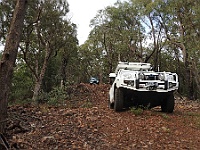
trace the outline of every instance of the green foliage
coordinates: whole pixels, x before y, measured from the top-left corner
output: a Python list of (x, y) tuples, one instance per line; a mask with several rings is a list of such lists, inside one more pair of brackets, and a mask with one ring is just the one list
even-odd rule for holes
[(12, 106), (13, 105), (30, 105), (32, 103), (32, 99), (30, 98), (26, 98), (28, 99), (18, 99), (15, 101), (9, 101), (8, 105)]
[(169, 116), (165, 113), (162, 113), (161, 115), (164, 119), (169, 120)]
[(58, 88), (53, 89), (49, 94), (48, 92), (48, 96), (49, 98), (47, 103), (51, 105), (55, 105), (53, 106), (58, 105), (63, 105), (65, 100), (66, 100), (66, 96), (67, 97), (66, 91), (62, 90), (64, 89)]
[[(16, 70), (14, 73), (14, 76), (11, 94), (10, 98), (14, 101), (16, 100), (20, 100), (32, 97), (34, 87), (36, 82), (42, 80), (42, 88), (39, 90), (48, 93), (52, 91), (54, 87), (59, 87), (62, 79), (65, 82), (69, 82), (66, 80), (72, 80), (76, 83), (78, 78), (74, 78), (75, 74), (77, 77), (78, 68), (73, 64), (78, 62), (77, 55), (77, 46), (78, 42), (76, 37), (77, 33), (76, 29), (76, 25), (67, 20), (66, 16), (69, 11), (69, 6), (66, 0), (59, 0), (61, 1), (53, 0), (46, 0), (43, 2), (39, 0), (34, 1), (30, 1), (25, 20), (24, 25), (24, 29), (21, 43), (20, 44), (17, 63)], [(5, 39), (6, 35), (8, 32), (9, 25), (12, 14), (13, 7), (15, 6), (15, 1), (7, 0), (2, 0), (1, 6), (0, 19), (0, 26), (3, 28), (0, 28), (0, 39), (2, 44)], [(44, 75), (44, 78), (40, 78)]]
[(81, 106), (83, 108), (91, 108), (92, 107), (92, 103), (88, 100), (84, 102)]
[(15, 5), (16, 1), (14, 0), (1, 0), (0, 11), (1, 9), (0, 14), (0, 43), (4, 44), (6, 39), (6, 35), (7, 36), (11, 21)]
[(134, 115), (138, 116), (143, 114), (144, 110), (145, 109), (139, 108), (141, 107), (135, 108), (136, 107), (131, 107), (130, 110)]
[(15, 68), (13, 76), (11, 89), (10, 96), (10, 102), (21, 101), (23, 101), (29, 98), (31, 98), (32, 94), (33, 81), (32, 80), (30, 72), (29, 73), (27, 66), (23, 63), (21, 63)]
[(42, 103), (46, 104), (53, 105), (53, 106), (64, 105), (64, 103), (67, 97), (66, 91), (62, 90), (64, 89), (59, 88), (55, 88), (48, 93), (43, 91), (39, 94), (38, 98), (38, 102), (44, 104)]

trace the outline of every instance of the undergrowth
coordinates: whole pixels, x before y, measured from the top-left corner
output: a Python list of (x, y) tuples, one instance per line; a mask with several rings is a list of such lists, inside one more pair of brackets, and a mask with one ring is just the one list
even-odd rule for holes
[(131, 106), (130, 111), (137, 116), (140, 115), (142, 115), (144, 111), (145, 110), (139, 107), (137, 109), (136, 107), (132, 107)]

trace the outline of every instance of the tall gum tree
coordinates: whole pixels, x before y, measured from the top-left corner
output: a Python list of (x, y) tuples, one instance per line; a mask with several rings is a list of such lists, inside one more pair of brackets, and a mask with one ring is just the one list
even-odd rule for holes
[[(99, 58), (98, 60), (101, 62), (96, 65), (100, 64), (98, 68), (102, 71), (99, 76), (103, 73), (102, 78), (107, 74), (113, 70), (113, 67), (119, 60), (124, 61), (144, 61), (142, 56), (143, 52), (143, 48), (142, 43), (144, 37), (142, 33), (143, 29), (140, 23), (138, 14), (138, 10), (134, 6), (136, 5), (131, 5), (127, 2), (122, 3), (118, 1), (114, 6), (109, 6), (104, 10), (100, 10), (94, 19), (91, 20), (91, 26), (94, 27), (90, 34), (88, 42), (89, 42), (88, 47), (89, 52), (91, 48), (91, 52), (96, 56), (92, 58)], [(106, 56), (102, 56), (102, 51), (106, 52)], [(92, 60), (95, 62), (97, 61), (94, 59)], [(93, 46), (93, 48), (90, 47)]]
[(15, 63), (18, 51), (18, 47), (19, 45), (20, 39), (22, 32), (25, 15), (27, 6), (27, 0), (17, 0), (10, 28), (8, 35), (7, 35), (5, 47), (2, 58), (0, 62), (0, 90), (1, 88), (0, 97), (0, 133), (4, 133), (5, 131), (5, 127), (7, 116), (7, 111), (8, 99), (11, 82), (12, 74), (13, 74), (13, 70)]
[[(33, 94), (32, 98), (34, 106), (40, 102), (39, 97), (41, 92), (48, 92), (44, 87), (49, 83), (46, 79), (53, 79), (53, 76), (58, 76), (60, 81), (60, 76), (62, 76), (63, 82), (66, 80), (65, 74), (66, 74), (65, 70), (68, 63), (74, 53), (72, 50), (74, 50), (76, 40), (75, 39), (76, 34), (75, 30), (76, 26), (70, 23), (66, 18), (67, 14), (69, 11), (68, 7), (68, 3), (64, 0), (60, 1), (54, 0), (50, 1), (46, 0), (44, 2), (32, 3), (29, 4), (30, 8), (27, 12), (26, 25), (23, 36), (24, 43), (20, 44), (20, 55), (26, 64), (30, 71), (34, 80)], [(63, 58), (62, 75), (59, 74), (59, 71), (55, 72), (49, 72), (50, 68), (55, 68), (57, 64), (62, 60)], [(58, 59), (57, 63), (53, 63), (54, 67), (50, 64), (56, 59)], [(60, 54), (63, 53), (62, 57), (58, 60)], [(57, 85), (52, 85), (52, 89), (54, 87)], [(50, 90), (49, 86), (47, 90)], [(55, 75), (57, 73), (60, 75)]]
[[(168, 21), (163, 16), (162, 21), (162, 26), (164, 26), (166, 35), (167, 38), (170, 43), (175, 45), (180, 51), (182, 55), (182, 60), (184, 64), (184, 68), (183, 68), (182, 72), (184, 72), (183, 81), (182, 80), (184, 87), (185, 91), (183, 92), (187, 95), (186, 96), (192, 99), (196, 98), (195, 97), (195, 93), (200, 90), (199, 81), (198, 69), (197, 67), (199, 60), (199, 28), (198, 23), (199, 25), (199, 19), (200, 15), (198, 13), (199, 4), (193, 1), (185, 1), (179, 0), (181, 1), (168, 1), (168, 5), (166, 5), (165, 10), (168, 10), (165, 12), (168, 16)], [(196, 87), (193, 86), (195, 85)]]

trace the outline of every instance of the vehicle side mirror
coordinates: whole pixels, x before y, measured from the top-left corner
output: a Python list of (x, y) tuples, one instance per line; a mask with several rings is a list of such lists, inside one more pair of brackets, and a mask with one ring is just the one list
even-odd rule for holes
[(116, 76), (116, 74), (114, 73), (110, 73), (109, 76), (109, 78), (115, 78)]
[(113, 83), (116, 77), (116, 74), (115, 73), (111, 73), (109, 75), (110, 81), (109, 81), (111, 85)]

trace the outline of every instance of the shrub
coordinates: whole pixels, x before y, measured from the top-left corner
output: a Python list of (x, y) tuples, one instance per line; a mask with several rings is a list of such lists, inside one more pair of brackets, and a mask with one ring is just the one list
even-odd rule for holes
[(142, 115), (144, 110), (142, 108), (138, 107), (139, 108), (132, 107), (131, 106), (130, 111), (136, 115), (136, 116), (141, 115)]

